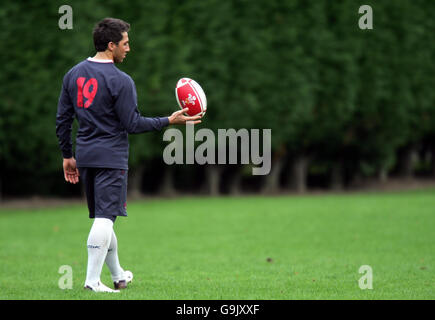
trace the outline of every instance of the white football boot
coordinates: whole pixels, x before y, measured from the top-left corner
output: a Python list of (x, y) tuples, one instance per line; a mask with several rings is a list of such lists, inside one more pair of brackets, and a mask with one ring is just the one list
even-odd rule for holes
[(118, 290), (114, 290), (104, 285), (104, 284), (100, 282), (99, 281), (97, 286), (95, 286), (85, 285), (84, 289), (86, 289), (90, 290), (94, 292), (98, 292), (113, 293), (117, 293), (121, 292)]
[(124, 271), (123, 275), (120, 280), (114, 280), (113, 283), (114, 283), (114, 287), (116, 290), (123, 289), (127, 288), (128, 283), (132, 282), (133, 278), (133, 275), (131, 271)]

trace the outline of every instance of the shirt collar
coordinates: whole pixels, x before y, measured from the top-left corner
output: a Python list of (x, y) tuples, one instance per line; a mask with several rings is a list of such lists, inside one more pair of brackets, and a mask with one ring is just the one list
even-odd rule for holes
[(87, 60), (92, 62), (103, 63), (113, 63), (113, 61), (108, 59), (97, 59), (90, 57), (88, 57)]

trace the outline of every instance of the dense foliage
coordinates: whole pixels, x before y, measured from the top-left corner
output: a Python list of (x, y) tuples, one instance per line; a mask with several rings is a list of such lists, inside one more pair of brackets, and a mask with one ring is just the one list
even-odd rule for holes
[[(174, 87), (179, 78), (186, 76), (197, 80), (206, 91), (209, 109), (203, 123), (196, 128), (236, 128), (272, 128), (273, 163), (271, 175), (263, 177), (249, 177), (251, 171), (241, 166), (222, 166), (216, 183), (207, 172), (212, 166), (180, 166), (171, 168), (163, 164), (162, 153), (165, 146), (161, 133), (130, 136), (130, 168), (133, 187), (158, 192), (165, 182), (180, 187), (180, 181), (193, 190), (205, 190), (199, 181), (218, 184), (218, 190), (233, 190), (224, 186), (244, 180), (274, 190), (293, 185), (294, 168), (307, 168), (299, 183), (306, 184), (307, 174), (323, 176), (328, 188), (334, 184), (346, 186), (357, 178), (392, 173), (403, 173), (412, 154), (418, 151), (422, 154), (420, 167), (431, 170), (427, 154), (434, 156), (435, 116), (435, 50), (433, 41), (435, 2), (431, 0), (361, 1), (278, 0), (258, 1), (237, 0), (165, 1), (50, 1), (34, 0), (30, 1), (4, 1), (0, 9), (2, 56), (0, 115), (1, 193), (8, 195), (35, 194), (65, 195), (78, 193), (80, 188), (66, 185), (62, 178), (61, 158), (55, 134), (55, 116), (62, 77), (73, 65), (94, 54), (91, 33), (95, 22), (108, 16), (124, 19), (132, 25), (129, 34), (132, 51), (123, 64), (118, 67), (132, 76), (136, 83), (140, 112), (147, 116), (165, 116), (178, 109), (174, 96)], [(361, 30), (358, 26), (359, 8), (363, 3), (373, 7), (373, 30)], [(58, 7), (68, 3), (73, 9), (73, 30), (60, 30)]]

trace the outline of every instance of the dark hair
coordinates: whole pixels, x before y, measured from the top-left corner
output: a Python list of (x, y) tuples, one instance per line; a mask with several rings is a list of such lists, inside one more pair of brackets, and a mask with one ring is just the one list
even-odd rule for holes
[(122, 33), (128, 31), (130, 27), (128, 23), (122, 20), (113, 18), (105, 18), (96, 24), (93, 31), (93, 35), (94, 45), (97, 52), (105, 51), (107, 48), (109, 42), (114, 42), (112, 43), (118, 44), (121, 39), (122, 41)]

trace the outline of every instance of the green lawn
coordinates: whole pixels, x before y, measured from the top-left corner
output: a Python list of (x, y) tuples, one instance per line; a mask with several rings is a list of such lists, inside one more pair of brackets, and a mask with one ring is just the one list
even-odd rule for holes
[[(0, 209), (0, 299), (254, 299), (435, 299), (435, 190), (408, 192), (276, 197), (150, 199), (128, 203), (128, 218), (119, 218), (115, 224), (121, 265), (135, 274), (134, 282), (120, 294), (97, 294), (83, 290), (87, 257), (86, 241), (92, 222), (87, 216), (86, 204), (58, 208), (26, 210)], [(73, 290), (60, 290), (58, 268), (63, 265), (71, 265), (73, 272)], [(361, 265), (370, 265), (373, 271), (373, 289), (361, 290), (357, 281), (364, 275), (358, 272)], [(104, 266), (101, 280), (111, 287), (109, 270)]]

